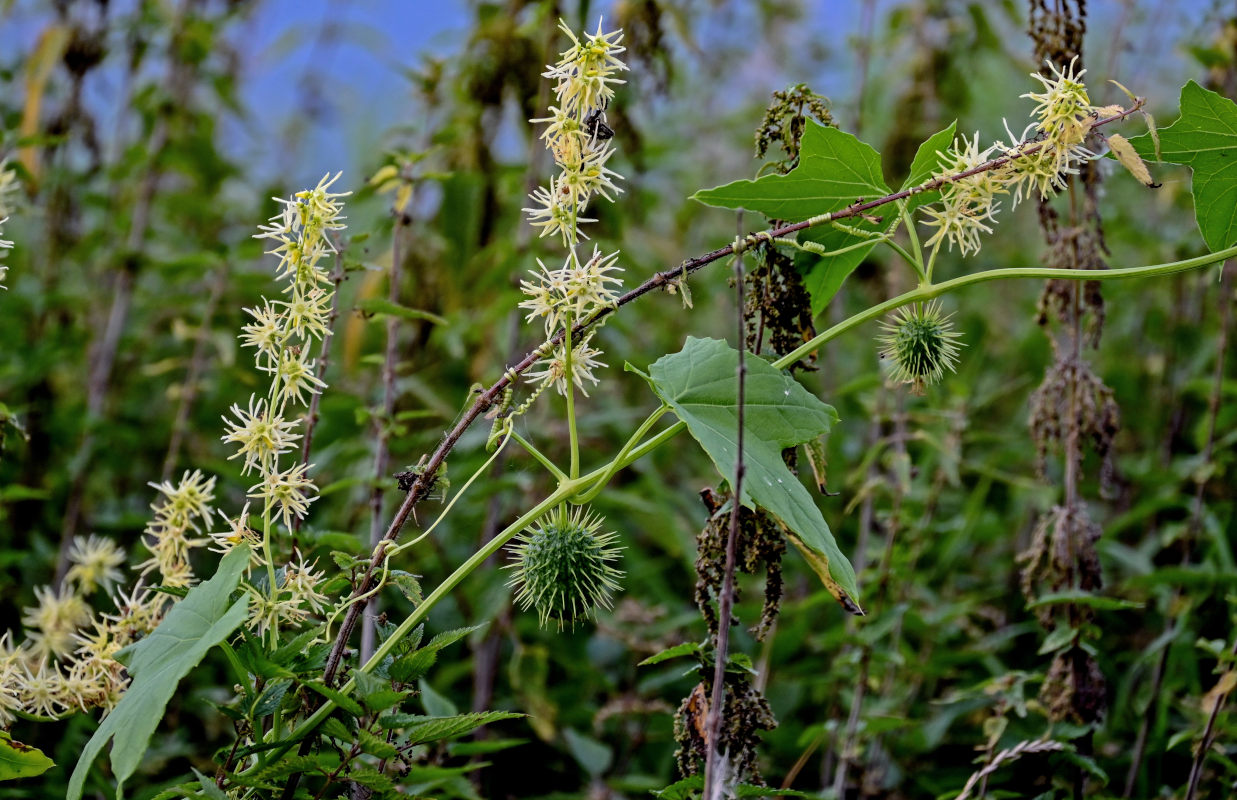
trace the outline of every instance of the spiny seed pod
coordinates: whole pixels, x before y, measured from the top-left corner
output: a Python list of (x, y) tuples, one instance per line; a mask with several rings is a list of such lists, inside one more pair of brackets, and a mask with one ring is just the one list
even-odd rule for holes
[(918, 304), (898, 309), (893, 319), (882, 324), (883, 335), (877, 340), (883, 346), (881, 357), (890, 361), (891, 376), (896, 382), (910, 384), (914, 393), (923, 394), (926, 385), (938, 382), (947, 370), (954, 372), (961, 346), (956, 340), (961, 336), (953, 330), (949, 315), (942, 315), (938, 303), (934, 302), (927, 305)]
[(553, 618), (561, 629), (568, 620), (574, 626), (575, 618), (593, 616), (597, 608), (610, 608), (611, 593), (618, 588), (623, 572), (614, 568), (611, 563), (618, 558), (621, 548), (611, 546), (617, 537), (614, 532), (598, 533), (603, 520), (579, 507), (569, 512), (565, 506), (559, 506), (517, 536), (518, 543), (512, 548), (517, 560), (507, 567), (514, 570), (508, 585), (517, 589), (516, 600), (523, 611), (536, 606), (543, 628)]

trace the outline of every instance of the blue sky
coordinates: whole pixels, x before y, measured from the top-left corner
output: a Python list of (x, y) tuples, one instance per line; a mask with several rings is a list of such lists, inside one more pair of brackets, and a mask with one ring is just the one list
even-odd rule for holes
[[(288, 183), (314, 182), (327, 169), (360, 170), (382, 144), (380, 133), (398, 124), (415, 122), (418, 114), (404, 73), (430, 55), (448, 57), (463, 50), (473, 11), (465, 0), (263, 0), (242, 28), (243, 97), (251, 117), (224, 127), (228, 150), (267, 177), (281, 176)], [(1194, 75), (1194, 67), (1176, 45), (1192, 25), (1202, 25), (1207, 12), (1224, 5), (1215, 0), (1124, 2), (1090, 2), (1089, 65), (1108, 64), (1108, 36), (1120, 25), (1131, 52), (1120, 54), (1116, 70), (1125, 84), (1151, 94), (1156, 84), (1171, 87)], [(841, 110), (853, 101), (853, 43), (861, 33), (863, 3), (855, 0), (805, 0), (806, 22), (789, 34), (805, 46), (814, 44), (831, 53), (818, 74), (796, 74), (782, 53), (753, 53), (752, 62), (735, 70), (723, 90), (729, 96), (763, 95), (790, 82), (805, 81), (832, 98)], [(25, 53), (50, 16), (46, 0), (17, 0), (0, 28), (0, 53)], [(747, 25), (755, 24), (755, 3), (736, 2), (728, 15), (709, 11), (697, 33), (704, 42), (712, 36), (742, 36)], [(113, 94), (118, 82), (101, 81), (93, 89), (93, 103), (106, 114), (118, 112)], [(871, 4), (878, 21), (900, 2), (876, 0)], [(610, 10), (611, 2), (588, 3), (590, 21)], [(136, 0), (112, 0), (113, 11), (131, 7)]]

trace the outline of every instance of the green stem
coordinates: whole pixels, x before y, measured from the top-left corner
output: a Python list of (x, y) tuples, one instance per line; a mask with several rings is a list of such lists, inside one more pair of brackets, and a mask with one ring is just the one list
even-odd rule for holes
[[(1042, 268), (1015, 268), (994, 270), (963, 276), (942, 283), (913, 290), (859, 313), (825, 331), (806, 344), (776, 361), (773, 365), (782, 370), (823, 344), (860, 325), (906, 304), (927, 300), (971, 284), (996, 280), (1022, 278), (1031, 279), (1108, 280), (1170, 275), (1199, 268), (1237, 256), (1237, 246), (1191, 259), (1158, 265), (1098, 271)], [(411, 630), (425, 619), (431, 609), (466, 577), (523, 529), (545, 513), (613, 471), (633, 463), (671, 439), (687, 426), (680, 420), (608, 464), (582, 477), (563, 481), (552, 493), (506, 528), (464, 562), (433, 591), (423, 601), (378, 648), (374, 654), (359, 670), (370, 673)], [(328, 699), (311, 715), (294, 728), (287, 738), (271, 751), (268, 760), (279, 757), (307, 735), (328, 716), (336, 705)], [(355, 678), (340, 687), (345, 694), (355, 689)]]
[(810, 241), (800, 242), (794, 239), (786, 238), (776, 238), (772, 240), (775, 244), (793, 247), (803, 251), (808, 252), (824, 257), (832, 257), (865, 247), (871, 246), (882, 241), (887, 241), (887, 237), (877, 236), (854, 243), (835, 250), (828, 250), (818, 243)]
[(615, 473), (624, 466), (623, 460), (663, 415), (671, 410), (670, 406), (663, 404), (648, 416), (622, 447), (610, 464), (602, 468), (600, 477), (596, 479), (591, 488), (569, 499), (573, 504), (581, 505), (589, 502), (601, 492)]
[(249, 672), (241, 663), (237, 654), (230, 644), (225, 640), (219, 644), (224, 653), (226, 658), (237, 677), (237, 683), (242, 686), (246, 687), (246, 691), (250, 691), (251, 685), (249, 679)]
[(1059, 269), (1051, 268), (1015, 268), (999, 269), (966, 275), (936, 284), (920, 287), (865, 310), (826, 330), (808, 342), (774, 362), (773, 367), (784, 369), (834, 338), (864, 323), (910, 303), (929, 300), (972, 284), (1005, 279), (1048, 279), (1105, 281), (1132, 278), (1160, 277), (1189, 271), (1237, 257), (1237, 245), (1223, 250), (1180, 261), (1154, 265), (1104, 270)]
[[(672, 425), (658, 433), (642, 444), (636, 447), (624, 458), (616, 460), (618, 470), (639, 460), (672, 438), (686, 428), (686, 423), (679, 419)], [(615, 466), (611, 464), (601, 468), (580, 478), (580, 482), (586, 485), (600, 478), (606, 471)]]
[[(277, 599), (276, 574), (274, 566), (271, 542), (272, 534), (272, 525), (271, 514), (272, 502), (268, 499), (264, 502), (263, 521), (263, 531), (262, 548), (268, 581), (267, 594), (269, 599), (273, 604)], [(275, 649), (277, 642), (275, 626), (271, 626), (268, 631), (270, 649)]]
[(511, 433), (511, 437), (550, 472), (556, 479), (559, 483), (568, 480), (568, 476), (564, 473), (537, 448), (534, 445), (512, 429)]
[(570, 461), (569, 474), (571, 479), (577, 478), (579, 474), (579, 454), (578, 437), (574, 405), (574, 386), (572, 366), (573, 349), (572, 334), (573, 318), (568, 316), (565, 323), (565, 334), (563, 342), (564, 352), (564, 372), (567, 422), (569, 430), (570, 452)]
[(913, 260), (922, 267), (922, 249), (914, 222), (912, 214), (907, 208), (905, 200), (900, 200), (897, 204), (900, 216), (907, 232), (908, 237), (912, 245), (913, 250), (916, 256)]
[[(938, 239), (932, 248), (923, 276), (920, 288), (926, 288), (932, 285), (932, 276), (934, 268), (941, 245), (944, 239)], [(987, 273), (978, 273), (982, 275)]]
[[(430, 610), (466, 577), (501, 548), (520, 531), (583, 487), (586, 481), (579, 479), (564, 482), (551, 494), (508, 526), (462, 564), (429, 594), (417, 607), (375, 651), (373, 655), (357, 670), (368, 674), (385, 659), (400, 641), (427, 616)], [(266, 764), (277, 759), (307, 735), (335, 709), (335, 702), (326, 699), (317, 710), (293, 729), (286, 739), (270, 751)], [(339, 688), (344, 695), (355, 689), (356, 682), (354, 677)]]
[(902, 257), (915, 271), (922, 283), (927, 282), (927, 276), (921, 260), (897, 243), (892, 237), (883, 241), (887, 245)]
[(911, 253), (904, 249), (893, 240), (889, 240), (888, 244), (906, 260), (915, 270), (920, 279), (921, 284), (929, 282), (924, 268), (922, 250), (911, 213), (907, 210), (905, 201), (898, 201), (899, 214), (907, 232), (911, 247)]

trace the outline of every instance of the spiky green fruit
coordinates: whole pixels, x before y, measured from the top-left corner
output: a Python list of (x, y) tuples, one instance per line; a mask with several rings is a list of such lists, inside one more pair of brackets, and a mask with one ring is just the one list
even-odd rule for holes
[(957, 339), (961, 336), (953, 330), (949, 315), (941, 314), (939, 303), (934, 302), (926, 305), (918, 304), (899, 309), (892, 319), (882, 324), (883, 334), (878, 340), (883, 347), (881, 357), (889, 361), (892, 378), (899, 383), (910, 384), (915, 393), (922, 394), (926, 385), (934, 384), (942, 378), (947, 370), (951, 372), (955, 370), (961, 346)]
[(523, 611), (535, 606), (543, 628), (553, 618), (561, 631), (565, 621), (573, 624), (577, 618), (595, 616), (596, 608), (610, 608), (612, 592), (619, 588), (618, 580), (624, 575), (611, 564), (618, 558), (621, 548), (612, 546), (617, 537), (614, 532), (600, 533), (602, 518), (579, 508), (570, 511), (560, 505), (517, 536), (517, 542), (512, 548), (516, 560), (509, 567), (514, 572), (507, 585), (517, 589), (515, 599)]

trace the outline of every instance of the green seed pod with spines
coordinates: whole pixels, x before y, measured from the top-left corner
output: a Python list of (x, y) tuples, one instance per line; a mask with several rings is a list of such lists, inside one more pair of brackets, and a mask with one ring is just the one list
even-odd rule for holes
[(622, 549), (612, 546), (617, 537), (614, 532), (599, 533), (603, 518), (579, 508), (569, 511), (566, 506), (558, 506), (517, 536), (517, 543), (512, 548), (516, 560), (507, 567), (514, 571), (508, 585), (517, 589), (515, 600), (523, 610), (536, 607), (543, 627), (553, 618), (561, 631), (565, 622), (573, 624), (577, 618), (595, 616), (597, 608), (610, 608), (612, 592), (619, 588), (618, 580), (625, 574), (612, 565)]
[(910, 384), (914, 393), (923, 395), (925, 386), (939, 382), (947, 370), (954, 372), (962, 345), (957, 341), (961, 335), (954, 331), (949, 315), (942, 314), (938, 302), (926, 304), (917, 304), (899, 309), (891, 319), (882, 324), (883, 335), (877, 340), (882, 346), (881, 357), (890, 362), (891, 377), (898, 383)]

